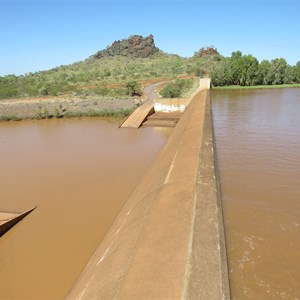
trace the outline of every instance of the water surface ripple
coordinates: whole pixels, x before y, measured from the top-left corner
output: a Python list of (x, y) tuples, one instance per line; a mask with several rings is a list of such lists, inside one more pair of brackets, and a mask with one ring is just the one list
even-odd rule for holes
[(119, 129), (117, 124), (91, 118), (87, 119), (28, 121), (0, 123), (0, 209), (10, 211), (24, 211), (36, 205), (39, 207), (0, 239), (0, 299), (63, 299), (66, 295), (87, 263), (91, 256), (148, 166), (167, 139), (171, 129), (142, 128), (138, 130), (130, 129)]
[(222, 189), (231, 284), (233, 299), (300, 299), (300, 88), (288, 88), (286, 89), (242, 90), (212, 91), (214, 121)]

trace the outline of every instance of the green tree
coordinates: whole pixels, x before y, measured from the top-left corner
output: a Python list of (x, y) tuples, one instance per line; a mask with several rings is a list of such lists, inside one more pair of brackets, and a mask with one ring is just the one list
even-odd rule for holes
[(231, 84), (238, 85), (246, 86), (253, 85), (257, 84), (258, 80), (258, 72), (259, 64), (257, 59), (252, 55), (242, 55), (242, 51), (237, 51), (232, 53), (232, 54), (228, 61), (229, 63), (228, 80)]
[(190, 90), (193, 85), (193, 80), (191, 79), (176, 79), (176, 81), (170, 83), (161, 90), (160, 93), (164, 98), (177, 98), (181, 96), (186, 92)]
[(296, 82), (295, 70), (292, 66), (288, 65), (287, 66), (285, 71), (284, 82), (286, 84), (290, 84)]
[(300, 83), (300, 61), (298, 61), (296, 65), (294, 67), (294, 71), (295, 81), (298, 83)]
[(127, 82), (126, 86), (128, 94), (132, 96), (138, 96), (142, 95), (141, 87), (136, 81), (132, 80), (128, 82)]
[(165, 98), (176, 98), (180, 97), (181, 92), (179, 86), (177, 86), (173, 84), (170, 84), (168, 85), (160, 91), (160, 94)]
[(244, 55), (242, 58), (242, 73), (241, 71), (239, 82), (240, 80), (240, 85), (244, 85), (248, 86), (252, 85), (256, 85), (258, 80), (258, 71), (259, 63), (257, 59), (254, 56), (250, 55)]
[(232, 52), (231, 56), (229, 59), (229, 68), (228, 79), (231, 84), (238, 85), (240, 84), (241, 75), (243, 70), (243, 65), (242, 52), (240, 51), (234, 51), (236, 52)]
[(267, 76), (269, 72), (270, 66), (270, 62), (267, 60), (263, 60), (259, 65), (258, 69), (257, 82), (259, 84), (268, 85), (266, 84), (271, 84), (271, 81), (269, 81), (268, 76)]
[(226, 59), (225, 59), (217, 63), (213, 64), (210, 71), (210, 76), (212, 81), (212, 85), (215, 86), (223, 86), (228, 84), (228, 63)]
[(270, 67), (268, 73), (266, 77), (269, 84), (277, 85), (285, 83), (286, 71), (287, 67), (287, 63), (285, 59), (281, 58), (276, 58), (270, 62)]

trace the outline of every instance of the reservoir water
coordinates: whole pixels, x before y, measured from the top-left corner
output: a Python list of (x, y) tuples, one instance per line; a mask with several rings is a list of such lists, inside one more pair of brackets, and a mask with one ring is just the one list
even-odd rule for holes
[[(91, 118), (87, 119), (12, 122), (0, 123), (0, 209), (4, 211), (23, 211), (38, 204), (37, 209), (0, 239), (0, 299), (63, 299), (67, 294), (139, 180), (170, 134), (170, 130), (143, 128), (139, 130), (119, 129), (116, 123)], [(300, 299), (300, 88), (287, 89), (212, 91), (213, 113), (221, 180), (232, 298), (237, 299)]]
[(5, 211), (24, 211), (38, 204), (37, 209), (18, 224), (0, 239), (0, 299), (63, 299), (66, 295), (87, 263), (96, 248), (145, 171), (165, 142), (172, 129), (144, 128), (138, 130), (130, 129), (119, 129), (115, 121), (111, 122), (90, 118), (84, 119), (8, 122), (0, 124), (0, 210)]
[(212, 91), (213, 113), (222, 190), (231, 286), (233, 299), (300, 299), (300, 88), (295, 88), (284, 89), (242, 90)]

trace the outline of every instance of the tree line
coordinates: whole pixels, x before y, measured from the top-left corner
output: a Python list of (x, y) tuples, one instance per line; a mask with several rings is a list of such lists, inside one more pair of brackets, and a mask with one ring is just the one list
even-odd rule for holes
[(241, 51), (232, 52), (231, 57), (223, 57), (218, 53), (211, 55), (206, 55), (198, 58), (198, 68), (199, 74), (207, 73), (211, 77), (213, 86), (239, 85), (242, 86), (269, 85), (275, 85), (300, 83), (300, 61), (294, 66), (289, 65), (284, 58), (277, 58), (270, 61), (268, 60), (264, 60), (260, 62), (252, 55), (243, 55)]
[[(179, 56), (160, 52), (148, 58), (133, 58), (121, 56), (107, 57), (99, 59), (92, 58), (71, 65), (58, 67), (50, 70), (27, 74), (19, 76), (12, 75), (0, 76), (0, 99), (27, 97), (52, 96), (67, 95), (82, 97), (88, 97), (92, 95), (114, 97), (122, 97), (140, 94), (140, 91), (136, 92), (137, 86), (133, 86), (133, 81), (137, 82), (154, 78), (175, 79), (182, 75), (208, 75), (212, 78), (212, 86), (239, 85), (243, 86), (274, 85), (300, 83), (300, 60), (295, 66), (290, 66), (283, 57), (270, 60), (264, 60), (260, 62), (252, 55), (243, 55), (241, 51), (234, 51), (230, 57), (224, 57), (213, 47), (201, 48), (192, 58), (184, 58)], [(169, 86), (165, 91), (166, 94), (179, 94), (179, 84)], [(116, 87), (109, 86), (110, 83), (119, 83)]]

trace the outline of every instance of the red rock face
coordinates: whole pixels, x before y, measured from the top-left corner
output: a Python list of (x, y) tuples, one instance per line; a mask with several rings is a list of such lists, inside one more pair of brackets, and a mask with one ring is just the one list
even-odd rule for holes
[(143, 37), (139, 35), (134, 35), (126, 39), (114, 41), (112, 45), (104, 50), (100, 51), (94, 55), (95, 58), (99, 58), (119, 55), (131, 57), (136, 58), (145, 58), (150, 56), (160, 51), (155, 45), (153, 35), (149, 35), (148, 37)]
[(199, 56), (200, 58), (206, 56), (219, 54), (217, 50), (215, 48), (211, 47), (204, 47), (206, 48), (201, 48), (199, 51)]

